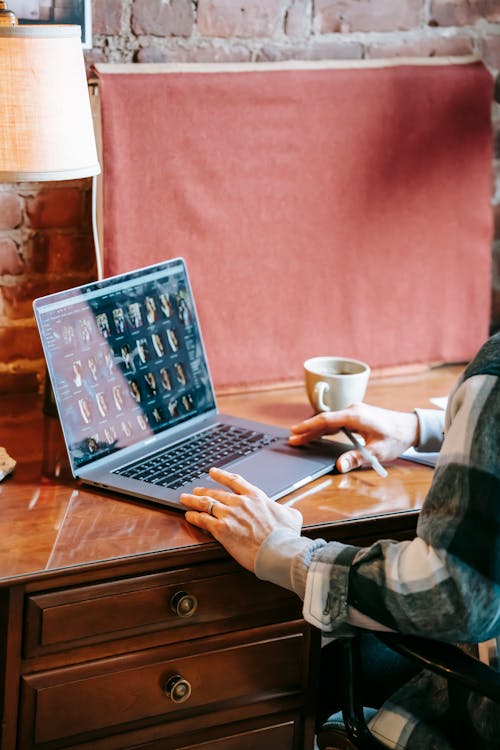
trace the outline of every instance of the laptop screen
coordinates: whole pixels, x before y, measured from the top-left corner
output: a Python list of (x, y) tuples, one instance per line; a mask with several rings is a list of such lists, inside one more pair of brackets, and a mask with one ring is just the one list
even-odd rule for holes
[(215, 400), (191, 292), (183, 259), (175, 260), (38, 299), (34, 304), (37, 321), (65, 437), (73, 467), (78, 468), (214, 408)]

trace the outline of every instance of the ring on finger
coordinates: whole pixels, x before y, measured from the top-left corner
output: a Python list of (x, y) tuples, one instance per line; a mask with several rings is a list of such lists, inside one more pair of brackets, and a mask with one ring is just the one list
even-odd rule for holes
[(213, 511), (214, 506), (215, 504), (215, 500), (211, 500), (208, 507), (206, 512), (210, 515), (214, 516)]

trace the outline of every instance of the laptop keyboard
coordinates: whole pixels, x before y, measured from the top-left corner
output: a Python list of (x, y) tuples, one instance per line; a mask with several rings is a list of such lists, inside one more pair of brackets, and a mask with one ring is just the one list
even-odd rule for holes
[(271, 435), (238, 427), (217, 423), (211, 427), (174, 445), (165, 448), (146, 459), (142, 459), (115, 470), (114, 473), (154, 484), (176, 489), (197, 479), (214, 466), (222, 467), (237, 459), (250, 454), (274, 442), (279, 439)]

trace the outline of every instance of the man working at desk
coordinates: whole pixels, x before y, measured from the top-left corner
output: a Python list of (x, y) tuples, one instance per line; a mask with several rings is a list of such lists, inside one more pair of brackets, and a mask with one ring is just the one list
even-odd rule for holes
[[(442, 443), (439, 461), (419, 518), (416, 538), (410, 542), (380, 541), (366, 548), (300, 537), (302, 517), (297, 510), (270, 501), (263, 492), (237, 475), (214, 469), (210, 475), (224, 487), (220, 489), (199, 488), (180, 499), (188, 507), (187, 520), (211, 533), (238, 562), (258, 576), (294, 591), (304, 600), (303, 613), (306, 620), (332, 636), (346, 635), (356, 627), (393, 630), (453, 642), (481, 642), (500, 634), (500, 333), (488, 340), (460, 378), (450, 396), (445, 418), (437, 411), (418, 410), (409, 414), (379, 409), (362, 404), (334, 413), (320, 414), (292, 428), (291, 444), (299, 445), (325, 434), (335, 434), (343, 425), (363, 436), (372, 452), (383, 462), (396, 458), (411, 444), (422, 450), (435, 450)], [(446, 737), (447, 700), (441, 679), (423, 672), (388, 701), (372, 721), (371, 728), (389, 747), (451, 749)], [(500, 713), (497, 707), (478, 698), (471, 710), (478, 733), (478, 748), (500, 748)], [(336, 466), (342, 473), (363, 464), (361, 455), (355, 449), (340, 457)]]

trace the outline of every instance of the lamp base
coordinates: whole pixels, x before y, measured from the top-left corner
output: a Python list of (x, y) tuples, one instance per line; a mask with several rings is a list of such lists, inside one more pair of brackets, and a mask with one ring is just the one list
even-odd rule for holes
[(45, 415), (51, 417), (58, 417), (58, 413), (53, 390), (51, 384), (49, 375), (46, 368), (44, 387), (43, 398), (43, 405), (42, 410)]
[(18, 26), (18, 19), (14, 12), (7, 9), (6, 3), (4, 0), (0, 0), (0, 26), (7, 27)]
[(43, 478), (51, 481), (58, 480), (59, 482), (72, 481), (72, 475), (67, 452), (59, 420), (54, 418), (45, 416), (43, 422), (43, 433), (44, 437), (41, 473)]

